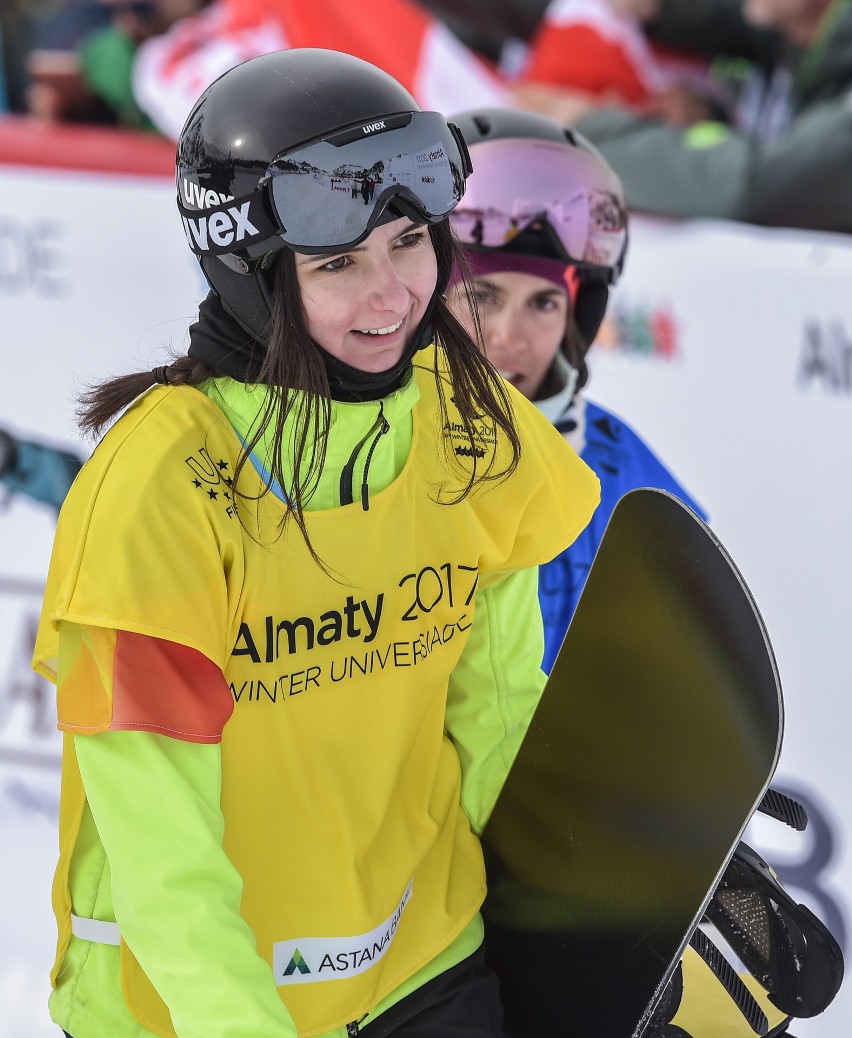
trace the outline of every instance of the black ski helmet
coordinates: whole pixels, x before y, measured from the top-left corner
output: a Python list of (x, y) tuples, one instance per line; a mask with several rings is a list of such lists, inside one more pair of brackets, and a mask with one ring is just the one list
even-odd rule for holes
[(593, 342), (607, 309), (609, 286), (616, 283), (622, 271), (627, 245), (627, 212), (623, 185), (601, 154), (583, 135), (542, 115), (516, 109), (486, 108), (467, 110), (449, 117), (464, 135), (475, 169), (462, 204), (454, 211), (451, 225), (467, 250), (559, 259), (576, 268), (578, 284), (572, 312), (587, 349)]
[(404, 215), (421, 222), (436, 223), (445, 219), (462, 195), (471, 164), (461, 134), (438, 113), (421, 111), (413, 96), (389, 74), (364, 60), (334, 50), (295, 48), (254, 57), (222, 74), (199, 98), (183, 126), (177, 149), (177, 200), (188, 241), (210, 285), (226, 309), (257, 340), (264, 343), (270, 320), (270, 288), (266, 272), (275, 253), (287, 246), (301, 252), (323, 253), (354, 246), (385, 220)]

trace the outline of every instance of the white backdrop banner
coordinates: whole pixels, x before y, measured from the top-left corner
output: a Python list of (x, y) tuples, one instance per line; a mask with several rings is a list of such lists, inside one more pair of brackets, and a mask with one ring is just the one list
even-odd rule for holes
[[(787, 731), (776, 785), (805, 802), (812, 821), (806, 834), (797, 834), (764, 820), (752, 825), (751, 840), (776, 865), (792, 892), (824, 919), (849, 949), (852, 900), (842, 877), (852, 875), (852, 806), (850, 774), (849, 618), (852, 614), (852, 239), (715, 223), (677, 224), (636, 218), (633, 223), (627, 269), (591, 359), (590, 396), (616, 411), (644, 436), (701, 504), (755, 594), (775, 646), (787, 707)], [(4, 376), (0, 382), (0, 427), (85, 453), (74, 424), (75, 395), (85, 384), (112, 374), (152, 367), (187, 345), (187, 328), (206, 289), (184, 239), (168, 178), (3, 165), (0, 151), (0, 331)], [(29, 670), (29, 658), (55, 519), (50, 509), (19, 497), (5, 500), (0, 515), (0, 832), (0, 888), (7, 892), (0, 938), (0, 1038), (55, 1036), (44, 1006), (54, 938), (48, 888), (55, 859), (60, 743), (54, 727), (52, 690)], [(823, 1018), (794, 1025), (796, 1035), (846, 1038), (852, 998), (845, 989)]]

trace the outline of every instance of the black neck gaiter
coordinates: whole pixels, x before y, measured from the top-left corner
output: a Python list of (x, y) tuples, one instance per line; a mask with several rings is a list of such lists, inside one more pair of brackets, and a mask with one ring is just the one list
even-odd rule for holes
[(189, 329), (190, 339), (189, 356), (206, 364), (216, 371), (230, 376), (242, 382), (255, 382), (261, 366), (265, 350), (224, 308), (218, 296), (212, 290), (199, 306), (198, 320)]
[(344, 402), (362, 402), (382, 399), (399, 389), (410, 370), (414, 354), (432, 343), (434, 332), (432, 322), (433, 300), (428, 306), (423, 318), (412, 335), (400, 359), (392, 368), (379, 373), (364, 372), (345, 363), (318, 346), (327, 371), (332, 399)]

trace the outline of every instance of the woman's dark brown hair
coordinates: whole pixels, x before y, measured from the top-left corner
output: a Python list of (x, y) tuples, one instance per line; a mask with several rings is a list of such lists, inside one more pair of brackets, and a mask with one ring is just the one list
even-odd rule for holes
[[(276, 482), (285, 490), (289, 502), (283, 522), (295, 521), (310, 548), (303, 507), (314, 490), (325, 461), (325, 447), (331, 413), (331, 399), (326, 369), (319, 351), (309, 335), (295, 268), (295, 255), (288, 249), (282, 249), (271, 267), (273, 306), (270, 339), (256, 380), (280, 391), (269, 393), (238, 462), (235, 483), (250, 454), (270, 427), (272, 431), (272, 455), (264, 493)], [(509, 460), (501, 469), (487, 466), (477, 472), (476, 459), (467, 484), (446, 503), (453, 503), (466, 497), (478, 481), (503, 478), (516, 469), (521, 450), (512, 405), (504, 382), (449, 309), (443, 296), (437, 297), (432, 316), (436, 343), (445, 349), (453, 400), (471, 443), (477, 439), (475, 424), (489, 418), (509, 445)], [(78, 414), (83, 431), (96, 437), (118, 413), (158, 380), (152, 371), (120, 376), (90, 388), (81, 395)], [(454, 263), (467, 275), (465, 258), (446, 221), (428, 228), (437, 259), (438, 285), (446, 284)], [(219, 373), (185, 355), (161, 370), (169, 385), (196, 385)], [(435, 370), (442, 425), (448, 420), (445, 382)], [(284, 429), (292, 421), (292, 429), (285, 441)], [(292, 444), (291, 453), (286, 455), (285, 442)]]
[(566, 328), (561, 348), (568, 361), (576, 370), (578, 374), (574, 392), (581, 390), (588, 382), (589, 374), (586, 358), (589, 348), (582, 336), (573, 313), (569, 311), (566, 322)]

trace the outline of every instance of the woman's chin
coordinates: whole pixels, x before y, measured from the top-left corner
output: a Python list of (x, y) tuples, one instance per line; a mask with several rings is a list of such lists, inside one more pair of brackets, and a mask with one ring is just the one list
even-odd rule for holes
[(371, 374), (381, 374), (393, 368), (402, 358), (404, 351), (404, 343), (397, 347), (376, 349), (369, 346), (353, 351), (348, 358), (344, 358), (345, 362), (361, 371)]

